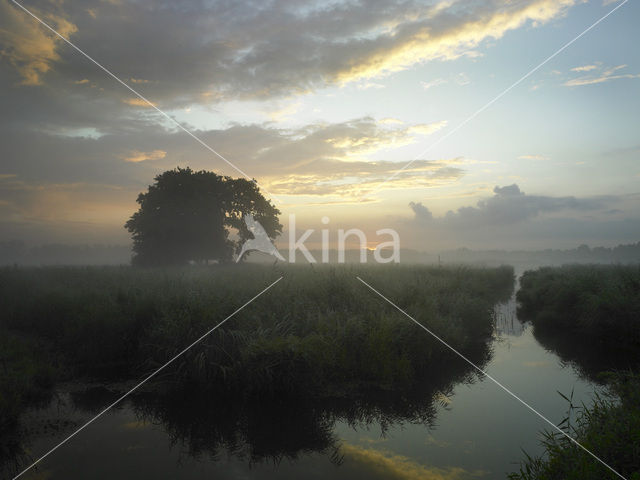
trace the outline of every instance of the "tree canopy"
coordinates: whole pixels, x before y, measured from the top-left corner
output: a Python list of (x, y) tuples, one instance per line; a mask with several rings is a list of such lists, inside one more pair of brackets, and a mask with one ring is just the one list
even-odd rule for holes
[[(201, 262), (212, 260), (223, 262), (231, 260), (234, 253), (239, 252), (245, 240), (252, 237), (243, 220), (244, 215), (251, 214), (262, 226), (272, 240), (283, 230), (278, 220), (279, 211), (261, 194), (255, 181), (218, 175), (208, 171), (194, 171), (188, 167), (169, 170), (156, 176), (154, 184), (138, 196), (137, 203), (141, 206), (124, 225), (133, 237), (134, 265), (157, 265), (184, 264), (190, 261)], [(230, 240), (229, 235), (232, 228), (237, 232), (237, 240)]]

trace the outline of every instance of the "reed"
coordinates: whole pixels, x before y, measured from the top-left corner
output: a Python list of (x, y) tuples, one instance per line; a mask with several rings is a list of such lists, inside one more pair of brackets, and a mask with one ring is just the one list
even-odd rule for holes
[(83, 378), (134, 379), (157, 368), (280, 276), (283, 280), (174, 363), (157, 380), (171, 385), (223, 390), (246, 396), (271, 394), (342, 396), (369, 388), (388, 390), (409, 388), (419, 380), (435, 376), (452, 357), (447, 350), (356, 280), (357, 274), (375, 286), (458, 349), (482, 361), (482, 347), (492, 337), (492, 305), (510, 295), (513, 287), (513, 270), (509, 267), (490, 269), (458, 267), (436, 268), (413, 266), (289, 266), (236, 265), (226, 266), (164, 269), (140, 269), (124, 267), (0, 269), (0, 297), (5, 300), (0, 318), (0, 328), (40, 343), (60, 362), (55, 378)]
[[(632, 373), (618, 373), (609, 376), (610, 390), (606, 396), (598, 396), (593, 406), (589, 407), (573, 405), (572, 399), (565, 397), (569, 405), (568, 415), (561, 424), (562, 428), (582, 445), (600, 458), (625, 478), (632, 480), (640, 479), (640, 388), (640, 376)], [(510, 480), (603, 480), (620, 478), (559, 432), (544, 432), (542, 442), (545, 452), (544, 456), (534, 457), (527, 455), (518, 472), (509, 475)]]
[(550, 331), (572, 333), (582, 341), (602, 345), (610, 345), (618, 349), (637, 349), (640, 345), (640, 265), (569, 265), (560, 267), (548, 267), (525, 272), (520, 281), (521, 287), (517, 294), (520, 318), (531, 321), (535, 328)]

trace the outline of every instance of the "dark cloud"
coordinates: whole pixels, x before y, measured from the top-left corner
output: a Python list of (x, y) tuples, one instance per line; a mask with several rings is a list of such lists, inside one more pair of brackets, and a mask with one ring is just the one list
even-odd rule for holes
[[(574, 248), (579, 244), (600, 245), (612, 245), (635, 242), (640, 234), (640, 218), (631, 213), (637, 201), (637, 196), (574, 197), (570, 196), (558, 197), (525, 194), (516, 184), (494, 188), (494, 196), (478, 202), (476, 206), (466, 206), (441, 216), (434, 216), (428, 208), (420, 202), (411, 202), (409, 206), (414, 214), (411, 220), (399, 223), (398, 229), (402, 231), (403, 244), (419, 250), (449, 250), (462, 247), (477, 249), (508, 249), (515, 250), (542, 249), (551, 247)], [(611, 207), (614, 203), (623, 206), (623, 210)]]
[[(364, 2), (340, 1), (326, 4), (313, 1), (152, 1), (129, 2), (98, 0), (68, 2), (50, 1), (23, 4), (118, 76), (164, 109), (192, 104), (213, 105), (222, 100), (285, 96), (343, 82), (383, 75), (431, 59), (455, 58), (475, 50), (485, 38), (496, 38), (528, 21), (543, 22), (562, 14), (574, 1), (522, 0), (508, 4), (495, 0), (474, 1), (463, 9), (433, 1), (379, 0)], [(132, 186), (148, 180), (161, 167), (189, 164), (238, 176), (182, 132), (178, 133), (156, 111), (129, 102), (137, 98), (104, 72), (9, 1), (0, 3), (0, 107), (4, 113), (0, 120), (0, 174), (16, 174), (23, 182), (66, 183), (83, 182)], [(333, 125), (311, 125), (292, 133), (263, 126), (237, 126), (223, 130), (200, 131), (196, 134), (252, 176), (269, 176), (282, 179), (275, 189), (292, 188), (301, 171), (311, 176), (296, 186), (297, 193), (321, 194), (334, 190), (348, 175), (361, 193), (396, 169), (392, 162), (361, 163), (354, 155), (377, 149), (376, 143), (391, 145), (408, 141), (412, 133), (404, 129), (383, 129), (370, 119), (358, 119)], [(396, 187), (418, 178), (417, 187), (460, 178), (462, 170), (449, 162), (417, 161), (413, 169), (396, 176)], [(126, 164), (121, 159), (132, 152), (153, 152), (159, 150), (167, 153), (161, 160)], [(356, 163), (346, 166), (345, 156)], [(100, 138), (81, 138), (89, 134)]]
[(523, 195), (523, 192), (521, 192), (517, 184), (511, 184), (513, 185), (503, 187), (495, 186), (493, 191), (496, 195), (505, 196), (516, 196)]
[[(140, 124), (136, 130), (121, 129), (95, 138), (65, 135), (48, 131), (14, 129), (0, 130), (0, 142), (3, 152), (0, 158), (0, 223), (21, 225), (35, 225), (71, 222), (91, 223), (109, 222), (120, 227), (135, 208), (135, 200), (159, 172), (178, 166), (211, 170), (236, 177), (241, 175), (181, 131), (172, 131), (156, 126)], [(339, 124), (313, 124), (289, 131), (269, 125), (236, 125), (226, 129), (198, 131), (198, 135), (241, 169), (251, 173), (268, 192), (278, 195), (316, 196), (315, 203), (358, 202), (404, 164), (384, 160), (368, 161), (367, 154), (397, 143), (404, 144), (415, 140), (410, 125), (380, 125), (373, 118), (366, 117)], [(401, 189), (450, 183), (463, 176), (462, 159), (433, 161), (418, 160), (384, 185), (384, 189)], [(4, 234), (17, 229), (5, 227)]]
[[(178, 165), (213, 170), (232, 176), (241, 175), (183, 132), (141, 123), (134, 129), (121, 128), (94, 138), (52, 131), (12, 129), (0, 131), (0, 142), (3, 147), (3, 154), (0, 158), (0, 173), (16, 175), (22, 180), (32, 182), (98, 182), (123, 186), (136, 185), (151, 178), (155, 172)], [(403, 165), (388, 161), (368, 161), (366, 155), (392, 146), (405, 145), (417, 141), (410, 125), (395, 126), (381, 125), (374, 118), (365, 117), (335, 124), (311, 124), (295, 129), (282, 129), (269, 124), (235, 125), (225, 129), (195, 131), (198, 136), (241, 169), (260, 179), (283, 180), (291, 176), (314, 178), (318, 181), (331, 181), (346, 177), (371, 182), (385, 178)], [(427, 172), (434, 178), (459, 178), (462, 174), (460, 159), (434, 161), (418, 160), (396, 177), (398, 182), (411, 179), (418, 181)], [(133, 157), (149, 159), (136, 162)]]
[(618, 201), (616, 196), (608, 196), (577, 198), (572, 196), (556, 197), (524, 194), (516, 184), (494, 188), (494, 196), (478, 201), (477, 206), (464, 206), (455, 211), (448, 211), (444, 217), (434, 218), (428, 208), (419, 203), (410, 202), (410, 207), (414, 212), (416, 221), (424, 223), (431, 222), (437, 222), (443, 226), (456, 229), (487, 227), (506, 226), (526, 221), (543, 214), (547, 214), (559, 212), (571, 212), (574, 216), (576, 212), (602, 212), (609, 209), (610, 205)]
[(416, 220), (421, 221), (433, 220), (433, 215), (431, 211), (420, 202), (410, 202), (409, 206), (413, 211), (415, 215)]
[[(235, 98), (261, 98), (294, 94), (337, 83), (380, 76), (432, 59), (449, 59), (472, 53), (485, 39), (495, 39), (527, 22), (541, 23), (562, 15), (575, 0), (522, 0), (511, 2), (492, 0), (469, 2), (464, 8), (435, 1), (375, 0), (364, 2), (346, 1), (326, 3), (311, 1), (167, 1), (129, 2), (90, 0), (79, 3), (45, 2), (24, 5), (72, 38), (79, 47), (152, 100), (167, 107)], [(32, 18), (8, 2), (3, 2), (2, 11), (6, 20), (0, 42), (5, 43), (3, 64), (10, 67), (12, 80), (18, 83), (49, 85), (90, 97), (96, 91), (120, 101), (130, 95), (97, 67), (60, 41), (48, 37)], [(40, 46), (35, 52), (18, 46), (35, 38)]]

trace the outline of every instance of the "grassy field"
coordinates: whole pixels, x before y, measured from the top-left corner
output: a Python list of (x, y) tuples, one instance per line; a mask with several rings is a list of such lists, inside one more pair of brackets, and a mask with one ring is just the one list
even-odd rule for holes
[(356, 280), (358, 274), (457, 348), (480, 361), (493, 328), (492, 307), (499, 300), (508, 298), (513, 288), (513, 270), (509, 267), (490, 269), (383, 266), (287, 266), (235, 265), (162, 270), (121, 267), (0, 269), (0, 297), (5, 299), (0, 319), (0, 329), (17, 341), (1, 344), (7, 377), (16, 380), (12, 385), (0, 384), (5, 421), (15, 416), (26, 403), (31, 391), (64, 379), (134, 379), (151, 372), (282, 275), (284, 279), (182, 357), (158, 377), (155, 382), (177, 388), (224, 391), (243, 398), (270, 395), (345, 397), (371, 389), (391, 391), (409, 390), (422, 380), (438, 377), (452, 358), (448, 351)]
[[(525, 272), (517, 296), (520, 318), (532, 322), (537, 339), (546, 347), (575, 364), (581, 372), (608, 385), (610, 394), (603, 398), (599, 398), (592, 408), (570, 405), (571, 414), (563, 425), (564, 430), (628, 479), (640, 479), (640, 376), (636, 373), (640, 364), (640, 266), (565, 266)], [(594, 480), (619, 478), (561, 434), (546, 433), (543, 444), (547, 453), (542, 457), (534, 458), (528, 457), (519, 471), (509, 477), (514, 480)], [(612, 368), (617, 371), (604, 373)]]

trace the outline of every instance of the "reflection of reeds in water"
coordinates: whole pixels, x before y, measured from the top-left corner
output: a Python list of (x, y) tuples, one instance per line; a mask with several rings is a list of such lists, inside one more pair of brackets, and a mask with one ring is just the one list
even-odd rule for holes
[[(303, 453), (317, 452), (328, 456), (337, 464), (342, 460), (340, 443), (334, 432), (336, 422), (345, 423), (354, 428), (367, 428), (375, 423), (385, 433), (391, 426), (405, 423), (422, 424), (428, 427), (434, 424), (439, 407), (448, 408), (443, 399), (449, 399), (457, 382), (473, 382), (478, 377), (465, 362), (452, 361), (427, 380), (401, 392), (374, 390), (346, 393), (338, 397), (311, 398), (307, 396), (263, 397), (239, 398), (235, 396), (222, 396), (214, 392), (192, 391), (183, 389), (136, 396), (133, 400), (134, 409), (140, 419), (162, 425), (174, 444), (186, 445), (189, 456), (200, 457), (204, 455), (214, 458), (224, 451), (252, 463), (268, 461), (276, 464), (284, 459), (293, 460)], [(485, 343), (472, 356), (473, 360), (483, 367), (490, 358), (489, 344)]]
[(507, 302), (502, 302), (495, 305), (493, 313), (494, 317), (494, 333), (497, 337), (508, 336), (517, 337), (523, 334), (526, 329), (526, 325), (518, 320), (517, 314), (515, 297), (511, 297)]

